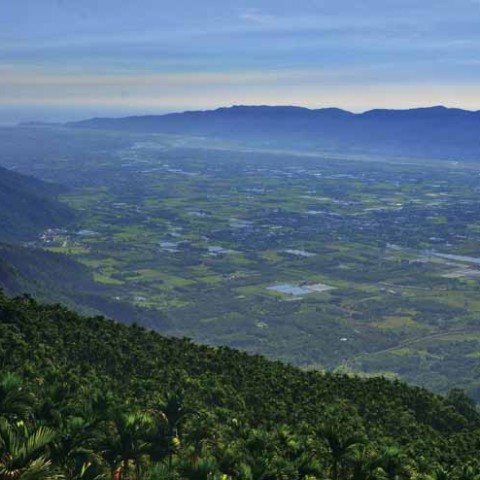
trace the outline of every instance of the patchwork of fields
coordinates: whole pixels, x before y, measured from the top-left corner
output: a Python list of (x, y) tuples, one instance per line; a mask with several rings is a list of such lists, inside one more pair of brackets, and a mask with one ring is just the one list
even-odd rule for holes
[[(86, 148), (72, 157), (49, 154), (34, 164), (19, 165), (45, 179), (72, 186), (62, 199), (80, 214), (74, 225), (52, 227), (35, 242), (44, 249), (65, 253), (89, 267), (96, 282), (108, 287), (113, 299), (164, 312), (170, 320), (160, 328), (167, 334), (189, 336), (200, 342), (231, 345), (310, 368), (341, 368), (350, 371), (396, 375), (443, 391), (457, 384), (480, 399), (480, 175), (480, 168), (455, 162), (424, 165), (340, 160), (327, 157), (200, 148), (181, 138), (157, 136), (118, 138), (111, 134), (113, 144), (110, 149)], [(77, 176), (70, 172), (74, 160)], [(148, 327), (157, 327), (150, 317)]]

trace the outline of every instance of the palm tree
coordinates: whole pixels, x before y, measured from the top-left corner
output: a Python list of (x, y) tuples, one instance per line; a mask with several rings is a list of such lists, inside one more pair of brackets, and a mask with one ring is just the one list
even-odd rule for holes
[(154, 425), (152, 417), (144, 412), (137, 411), (132, 413), (123, 413), (119, 412), (115, 413), (112, 423), (112, 427), (105, 451), (107, 457), (109, 457), (113, 465), (117, 466), (119, 460), (121, 464), (121, 475), (124, 480), (130, 478), (132, 472), (130, 470), (130, 460), (134, 465), (134, 476), (136, 479), (140, 478), (141, 468), (141, 456), (148, 451), (150, 444), (146, 439)]
[[(287, 470), (294, 468), (293, 464), (288, 464), (287, 460), (283, 458), (274, 440), (274, 434), (263, 430), (251, 429), (244, 445), (245, 449), (241, 458), (242, 462), (239, 466), (243, 465), (247, 466), (253, 480), (269, 480), (275, 478), (285, 477)], [(242, 480), (246, 477), (240, 476)]]
[(433, 480), (451, 480), (452, 478), (456, 478), (451, 470), (449, 470), (443, 467), (438, 467), (428, 476)]
[(51, 443), (55, 435), (53, 431), (44, 427), (40, 427), (30, 433), (22, 423), (18, 426), (12, 425), (4, 418), (0, 418), (0, 480), (57, 480), (63, 477), (52, 468), (51, 462), (47, 455), (46, 448), (49, 443)]
[(155, 463), (143, 474), (142, 480), (178, 480), (179, 478), (176, 473), (171, 473), (168, 466), (163, 463)]
[(24, 388), (21, 378), (14, 374), (10, 373), (5, 373), (0, 379), (0, 416), (11, 418), (24, 418), (30, 413), (32, 405), (32, 397)]
[(191, 480), (213, 480), (215, 472), (217, 471), (217, 464), (215, 458), (208, 456), (201, 458), (195, 456), (195, 457), (184, 459), (179, 462), (178, 469), (182, 477)]
[(456, 473), (456, 477), (460, 480), (480, 480), (480, 465), (475, 465), (466, 464), (468, 465), (463, 465)]
[(97, 477), (102, 471), (102, 458), (95, 448), (98, 444), (98, 425), (94, 422), (88, 421), (81, 417), (69, 417), (62, 421), (61, 427), (58, 431), (57, 439), (53, 442), (51, 450), (51, 457), (54, 463), (60, 466), (62, 470), (70, 480), (76, 479), (93, 478)]
[(169, 430), (171, 436), (178, 436), (182, 424), (186, 418), (194, 413), (194, 411), (186, 406), (182, 395), (178, 394), (171, 394), (166, 396), (166, 401), (163, 406), (162, 410), (167, 421)]
[(380, 478), (382, 473), (379, 469), (378, 460), (379, 462), (378, 454), (369, 445), (361, 444), (353, 448), (348, 456), (348, 462), (352, 470), (352, 480), (374, 480)]
[(171, 472), (173, 456), (181, 446), (180, 434), (182, 425), (188, 417), (197, 413), (196, 411), (186, 406), (182, 395), (178, 393), (173, 394), (167, 394), (165, 401), (153, 406), (149, 411), (156, 422), (156, 430), (152, 439), (152, 445), (151, 452), (153, 460), (158, 460), (162, 459), (168, 455), (168, 464)]
[(338, 480), (339, 474), (339, 468), (342, 463), (355, 448), (363, 442), (363, 439), (356, 433), (343, 432), (341, 425), (337, 424), (337, 422), (329, 422), (320, 429), (321, 437), (326, 441), (331, 457), (331, 470), (332, 480)]
[(406, 456), (400, 448), (393, 446), (386, 446), (380, 453), (379, 460), (379, 464), (387, 476), (387, 480), (396, 480), (401, 473), (406, 470), (407, 466), (407, 460)]

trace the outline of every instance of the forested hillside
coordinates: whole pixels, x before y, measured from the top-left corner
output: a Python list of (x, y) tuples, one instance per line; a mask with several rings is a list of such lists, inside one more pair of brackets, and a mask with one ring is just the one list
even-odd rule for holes
[(101, 313), (122, 322), (128, 323), (137, 322), (148, 326), (154, 323), (166, 327), (171, 327), (164, 315), (160, 312), (138, 307), (114, 298), (114, 293), (108, 285), (95, 282), (92, 274), (86, 266), (63, 254), (48, 251), (38, 248), (26, 247), (16, 244), (9, 244), (0, 242), (0, 288), (7, 294), (12, 296), (27, 293), (38, 299), (52, 303), (61, 303), (81, 313), (94, 315)]
[(363, 379), (349, 376), (309, 372), (223, 347), (215, 348), (195, 345), (185, 339), (169, 339), (134, 325), (127, 327), (99, 317), (84, 318), (60, 306), (40, 305), (29, 297), (11, 299), (0, 295), (0, 363), (2, 371), (0, 385), (0, 478), (5, 479), (51, 479), (59, 477), (94, 480), (99, 478), (144, 479), (181, 478), (186, 479), (372, 479), (376, 478), (475, 479), (479, 476), (480, 418), (471, 402), (460, 391), (452, 391), (447, 398), (380, 378)]
[(73, 212), (65, 205), (57, 201), (57, 195), (66, 189), (63, 187), (53, 184), (43, 182), (34, 178), (16, 173), (0, 167), (0, 240), (32, 240), (32, 237), (38, 235), (39, 230), (60, 225), (72, 220)]

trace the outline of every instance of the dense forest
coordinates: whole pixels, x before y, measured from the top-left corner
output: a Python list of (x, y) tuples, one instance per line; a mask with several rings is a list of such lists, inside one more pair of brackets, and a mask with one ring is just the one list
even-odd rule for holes
[(199, 346), (186, 339), (166, 338), (133, 324), (125, 326), (101, 317), (82, 317), (59, 305), (41, 305), (28, 296), (10, 298), (0, 294), (0, 480), (69, 478), (90, 480), (108, 478), (119, 480), (204, 479), (353, 479), (358, 480), (415, 478), (443, 480), (480, 478), (480, 417), (473, 404), (460, 390), (453, 390), (444, 398), (426, 390), (377, 377), (365, 378), (303, 370), (224, 347)]

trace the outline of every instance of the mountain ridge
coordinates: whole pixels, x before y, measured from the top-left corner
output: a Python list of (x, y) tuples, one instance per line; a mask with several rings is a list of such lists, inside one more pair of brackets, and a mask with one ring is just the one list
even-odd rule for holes
[[(356, 112), (337, 107), (329, 107), (311, 108), (302, 106), (290, 105), (242, 104), (234, 104), (230, 106), (223, 106), (211, 109), (206, 109), (194, 110), (190, 109), (179, 111), (175, 111), (162, 114), (149, 114), (129, 115), (121, 117), (93, 117), (78, 121), (65, 122), (64, 125), (75, 125), (94, 120), (114, 120), (130, 118), (142, 118), (163, 117), (178, 116), (188, 114), (198, 114), (256, 110), (273, 111), (308, 112), (315, 113), (322, 112), (327, 113), (332, 112), (354, 116), (369, 116), (374, 113), (381, 112), (403, 113), (410, 112), (453, 112), (465, 114), (480, 114), (480, 110), (471, 110), (454, 107), (448, 107), (444, 105), (436, 105), (420, 107), (414, 107), (401, 109), (375, 108), (360, 112)], [(43, 122), (21, 122), (20, 125), (37, 124), (43, 124)]]
[(324, 152), (360, 153), (408, 156), (420, 158), (476, 161), (480, 160), (480, 112), (437, 106), (402, 110), (374, 109), (359, 114), (336, 108), (311, 109), (293, 106), (258, 106), (236, 105), (212, 110), (189, 111), (159, 115), (150, 115), (115, 118), (94, 118), (77, 122), (66, 123), (65, 127), (124, 131), (138, 133), (151, 133), (196, 136), (234, 141), (260, 147), (273, 147), (301, 150), (319, 150)]

